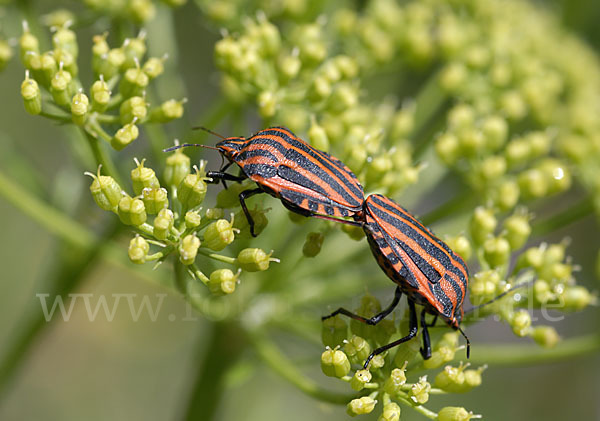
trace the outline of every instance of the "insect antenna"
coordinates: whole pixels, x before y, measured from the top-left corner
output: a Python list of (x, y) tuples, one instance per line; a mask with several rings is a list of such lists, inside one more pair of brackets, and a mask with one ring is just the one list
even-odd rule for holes
[(208, 133), (218, 137), (222, 139), (226, 139), (225, 137), (209, 129), (202, 126), (195, 126), (197, 127), (193, 127), (192, 130), (202, 130)]
[(491, 304), (507, 295), (508, 294), (516, 290), (527, 286), (531, 286), (535, 280), (531, 280), (526, 282), (520, 283), (503, 292), (492, 299), (486, 302), (471, 308), (464, 311), (464, 314), (472, 313), (476, 310)]
[(219, 151), (219, 149), (215, 147), (199, 144), (184, 143), (184, 144), (177, 145), (164, 149), (163, 148), (163, 152), (170, 152), (181, 148), (188, 147), (200, 147), (204, 148), (213, 149)]

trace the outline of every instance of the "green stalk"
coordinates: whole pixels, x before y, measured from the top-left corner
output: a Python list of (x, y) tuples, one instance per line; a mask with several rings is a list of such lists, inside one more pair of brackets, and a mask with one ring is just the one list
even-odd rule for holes
[[(70, 241), (64, 238), (60, 243), (60, 257), (51, 276), (49, 291), (51, 300), (59, 296), (66, 300), (70, 292), (74, 290), (82, 283), (93, 264), (101, 254), (100, 250), (104, 243), (115, 236), (123, 226), (115, 220), (108, 228), (102, 238), (98, 238), (91, 247), (81, 248), (69, 246)], [(35, 314), (29, 318), (25, 326), (21, 326), (17, 339), (7, 346), (7, 350), (4, 358), (0, 363), (0, 398), (6, 392), (11, 380), (16, 374), (28, 356), (40, 333), (49, 325), (42, 311), (37, 307)]]
[(320, 401), (344, 405), (358, 396), (351, 394), (343, 394), (332, 392), (322, 388), (310, 379), (302, 374), (295, 366), (293, 362), (288, 359), (264, 333), (256, 331), (248, 332), (248, 337), (259, 356), (267, 366), (306, 394)]
[(544, 220), (532, 223), (532, 237), (545, 235), (562, 228), (594, 212), (594, 206), (592, 197), (588, 196), (563, 211)]
[(558, 343), (555, 347), (550, 349), (542, 348), (536, 345), (508, 344), (478, 345), (474, 352), (470, 355), (470, 362), (475, 364), (484, 363), (497, 366), (502, 365), (508, 365), (512, 366), (545, 364), (570, 358), (595, 353), (600, 350), (600, 334), (597, 333), (564, 340)]
[[(214, 323), (209, 337), (203, 336), (199, 342), (199, 352), (203, 352), (204, 358), (197, 368), (194, 385), (188, 399), (188, 404), (185, 417), (186, 420), (203, 420), (207, 421), (215, 419), (225, 390), (225, 380), (228, 370), (233, 367), (245, 348), (245, 335), (237, 324), (229, 322)], [(208, 340), (208, 348), (205, 346)]]

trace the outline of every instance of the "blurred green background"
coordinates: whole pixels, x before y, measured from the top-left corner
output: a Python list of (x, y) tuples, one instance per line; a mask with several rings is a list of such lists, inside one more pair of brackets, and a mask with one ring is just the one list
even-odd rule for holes
[[(82, 251), (62, 247), (50, 234), (0, 198), (0, 265), (1, 269), (0, 322), (0, 357), (3, 364), (0, 374), (12, 373), (0, 387), (0, 420), (44, 419), (49, 420), (174, 420), (183, 418), (215, 325), (196, 316), (190, 318), (185, 302), (158, 285), (151, 285), (142, 278), (145, 269), (117, 267), (102, 261), (69, 273), (56, 273), (57, 256), (75, 261)], [(546, 365), (512, 367), (492, 366), (485, 372), (483, 386), (465, 395), (437, 398), (439, 405), (459, 403), (490, 420), (600, 420), (600, 356), (596, 354)], [(0, 119), (0, 167), (23, 185), (66, 211), (88, 207), (91, 220), (81, 221), (88, 225), (105, 226), (113, 215), (102, 215), (91, 205), (83, 170), (72, 158), (73, 150), (56, 127), (44, 119), (30, 117), (22, 108), (19, 88), (24, 72), (15, 59), (0, 76), (3, 104)], [(343, 407), (316, 402), (255, 361), (250, 352), (243, 351), (235, 370), (228, 375), (225, 396), (218, 409), (218, 420), (348, 420)], [(220, 37), (217, 30), (205, 22), (197, 8), (191, 3), (176, 11), (174, 22), (159, 23), (176, 32), (181, 55), (173, 58), (182, 70), (188, 97), (187, 118), (173, 128), (173, 136), (182, 136), (200, 114), (207, 111), (219, 94), (211, 47)], [(68, 282), (81, 269), (83, 280), (75, 292), (83, 294), (106, 295), (111, 306), (113, 294), (136, 294), (133, 301), (137, 307), (147, 295), (154, 304), (163, 299), (156, 322), (144, 313), (138, 322), (133, 320), (128, 307), (121, 302), (111, 322), (102, 314), (90, 322), (81, 298), (77, 300), (69, 322), (58, 320), (39, 326), (30, 345), (21, 349), (14, 344), (30, 342), (21, 333), (40, 310), (39, 294), (48, 293), (48, 285), (58, 279)], [(596, 0), (559, 0), (541, 3), (559, 13), (564, 23), (600, 51), (599, 8)], [(599, 239), (589, 238), (590, 226), (598, 233), (598, 223), (591, 216), (567, 228), (572, 241), (569, 251), (586, 270), (578, 278), (580, 283), (593, 290), (597, 289), (592, 270)], [(281, 333), (276, 341), (292, 355), (311, 356), (297, 363), (310, 377), (332, 389), (340, 389), (339, 382), (323, 377), (318, 366), (321, 348)], [(506, 327), (489, 320), (468, 329), (475, 355), (479, 344), (516, 340)], [(564, 338), (598, 329), (600, 313), (595, 307), (555, 324)], [(364, 286), (384, 300), (393, 290), (380, 271), (373, 269), (379, 289), (367, 275)], [(16, 15), (1, 17), (5, 33), (16, 34), (19, 21)], [(90, 49), (92, 32), (80, 38), (82, 52)], [(425, 419), (407, 409), (402, 414), (403, 421)], [(329, 311), (330, 307), (315, 308), (315, 319)], [(56, 2), (41, 2), (40, 7), (49, 10)], [(560, 240), (567, 232), (555, 232), (552, 240)], [(32, 176), (31, 166), (44, 176)], [(378, 411), (362, 419), (376, 419)], [(67, 6), (78, 9), (79, 5), (67, 2)], [(121, 161), (120, 165), (127, 169), (129, 162)], [(361, 243), (365, 253), (369, 253), (366, 243)], [(125, 254), (127, 239), (122, 239)]]

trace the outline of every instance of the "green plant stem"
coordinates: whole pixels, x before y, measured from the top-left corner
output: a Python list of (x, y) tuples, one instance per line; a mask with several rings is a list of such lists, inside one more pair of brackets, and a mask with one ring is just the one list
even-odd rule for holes
[(437, 414), (421, 405), (414, 405), (406, 396), (402, 396), (400, 394), (396, 395), (396, 397), (399, 401), (410, 407), (421, 414), (430, 419), (435, 420), (437, 419)]
[(109, 154), (105, 150), (100, 143), (97, 138), (93, 137), (91, 134), (84, 130), (83, 131), (85, 136), (91, 149), (95, 159), (96, 159), (96, 163), (103, 166), (103, 172), (108, 175), (109, 175), (115, 179), (119, 185), (123, 185), (121, 178)]
[(43, 117), (61, 122), (65, 122), (70, 123), (72, 122), (72, 116), (65, 113), (66, 114), (55, 114), (43, 111), (41, 111), (39, 115)]
[[(93, 248), (97, 241), (97, 236), (90, 231), (61, 212), (34, 196), (9, 178), (0, 169), (0, 196), (4, 198), (23, 213), (31, 218), (52, 234), (67, 242), (76, 248), (87, 249)], [(133, 276), (141, 277), (153, 283), (158, 283), (158, 279), (150, 276), (141, 271), (133, 270), (127, 259), (126, 254), (121, 246), (111, 242), (104, 242), (99, 253), (107, 262), (127, 271)]]
[(439, 221), (465, 209), (472, 209), (476, 202), (476, 199), (468, 188), (467, 190), (462, 192), (430, 212), (420, 217), (422, 223), (427, 226)]
[[(199, 348), (205, 357), (198, 366), (192, 391), (188, 398), (188, 404), (185, 419), (190, 420), (203, 420), (207, 421), (215, 419), (225, 388), (225, 378), (229, 369), (234, 366), (245, 347), (245, 334), (237, 324), (230, 322), (220, 322), (213, 325), (210, 337), (203, 336), (200, 341)], [(207, 339), (209, 342), (206, 348)]]
[(506, 344), (482, 345), (478, 345), (475, 350), (471, 355), (470, 362), (480, 364), (484, 363), (496, 366), (503, 365), (508, 365), (512, 366), (523, 365), (544, 364), (593, 353), (600, 351), (600, 333), (573, 338), (567, 339), (560, 342), (555, 347), (550, 349), (542, 348), (536, 345)]
[(257, 331), (248, 332), (248, 337), (257, 353), (264, 363), (281, 376), (306, 394), (318, 400), (331, 403), (345, 405), (351, 400), (357, 397), (356, 395), (335, 393), (320, 387), (314, 382), (302, 374), (295, 366), (277, 347), (263, 332)]
[(545, 235), (554, 231), (562, 228), (594, 212), (593, 199), (589, 196), (586, 197), (564, 211), (550, 217), (545, 220), (533, 223), (531, 236), (533, 237)]
[(446, 102), (448, 98), (447, 94), (442, 90), (439, 84), (439, 77), (440, 73), (439, 71), (431, 75), (416, 97), (416, 105), (414, 121), (414, 128), (411, 135), (412, 141), (420, 140), (415, 147), (414, 157), (417, 158), (423, 154), (432, 140), (433, 136), (425, 136), (424, 134), (428, 132), (428, 128), (435, 126), (432, 121), (441, 108)]
[(232, 265), (237, 263), (237, 259), (232, 257), (222, 255), (214, 253), (212, 253), (204, 249), (199, 249), (198, 252), (203, 255), (210, 258), (224, 263), (231, 264), (233, 264)]
[[(89, 270), (100, 255), (100, 250), (105, 242), (114, 237), (123, 226), (116, 220), (106, 231), (104, 235), (96, 240), (90, 247), (82, 248), (68, 246), (69, 240), (62, 240), (59, 245), (60, 251), (57, 263), (50, 276), (51, 280), (47, 288), (51, 301), (59, 296), (66, 302), (69, 292), (74, 290), (85, 278)], [(49, 323), (41, 310), (37, 307), (36, 311), (19, 330), (19, 337), (8, 346), (4, 357), (0, 364), (0, 396), (3, 396), (10, 382), (24, 361), (39, 335)]]

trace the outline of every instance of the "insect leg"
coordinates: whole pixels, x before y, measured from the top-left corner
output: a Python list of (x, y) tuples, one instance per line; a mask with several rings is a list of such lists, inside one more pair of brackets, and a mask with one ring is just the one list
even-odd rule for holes
[(255, 189), (242, 191), (239, 195), (240, 204), (249, 224), (250, 228), (250, 232), (253, 237), (257, 236), (254, 231), (254, 221), (246, 205), (245, 200), (246, 199), (252, 196), (260, 193), (264, 193), (263, 189), (257, 188)]
[(247, 177), (237, 176), (220, 171), (208, 171), (207, 173), (207, 177), (212, 179), (212, 181), (207, 181), (207, 183), (212, 184), (217, 184), (221, 181), (224, 180), (240, 182), (244, 180)]
[[(427, 359), (431, 358), (431, 345), (430, 338), (428, 330), (428, 326), (426, 322), (426, 311), (424, 308), (421, 313), (421, 318), (420, 322), (421, 322), (423, 342), (423, 347), (420, 348), (420, 352), (423, 357), (426, 361)], [(432, 324), (433, 325), (437, 319), (437, 315)]]
[(364, 365), (364, 369), (368, 369), (367, 368), (372, 358), (388, 350), (405, 342), (410, 340), (416, 336), (418, 329), (418, 324), (416, 314), (415, 305), (412, 300), (408, 300), (409, 308), (409, 331), (408, 335), (395, 341), (374, 350), (367, 358)]
[(366, 318), (351, 312), (343, 308), (339, 308), (328, 316), (322, 316), (322, 321), (340, 314), (347, 316), (353, 319), (369, 325), (376, 325), (394, 310), (394, 309), (398, 304), (402, 295), (402, 292), (399, 286), (398, 286), (395, 291), (394, 299), (386, 309), (374, 316), (370, 318)]

